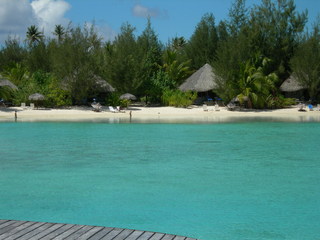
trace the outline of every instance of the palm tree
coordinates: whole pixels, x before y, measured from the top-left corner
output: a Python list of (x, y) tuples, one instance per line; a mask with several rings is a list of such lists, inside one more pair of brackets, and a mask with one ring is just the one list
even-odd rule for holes
[(55, 30), (54, 30), (53, 34), (57, 36), (59, 42), (61, 42), (63, 39), (66, 33), (65, 28), (61, 25), (60, 24), (55, 26)]
[(174, 51), (178, 51), (186, 45), (186, 39), (185, 41), (184, 37), (176, 37), (174, 38), (173, 38), (171, 46)]
[(248, 107), (251, 108), (262, 108), (266, 106), (266, 100), (270, 95), (275, 88), (275, 84), (278, 79), (277, 74), (273, 73), (266, 74), (267, 66), (271, 59), (265, 58), (257, 57), (252, 60), (247, 61), (244, 65), (241, 66), (240, 73), (240, 77), (238, 87), (240, 93), (237, 96), (241, 102), (247, 101)]
[(39, 28), (34, 25), (30, 25), (32, 26), (28, 27), (26, 35), (27, 35), (27, 40), (28, 40), (30, 44), (35, 44), (41, 42), (44, 37), (43, 33), (38, 30), (38, 29)]
[(168, 74), (169, 78), (173, 81), (178, 85), (187, 77), (191, 74), (190, 66), (191, 60), (180, 62), (178, 61), (177, 56), (177, 52), (175, 51), (167, 50), (164, 52), (163, 59), (163, 63), (164, 61), (162, 68)]

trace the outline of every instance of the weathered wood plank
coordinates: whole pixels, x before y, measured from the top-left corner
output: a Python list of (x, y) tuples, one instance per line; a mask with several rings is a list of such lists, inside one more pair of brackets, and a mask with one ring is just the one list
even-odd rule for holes
[(10, 231), (18, 226), (22, 225), (22, 224), (26, 222), (20, 221), (22, 222), (18, 221), (11, 221), (9, 222), (8, 223), (8, 224), (1, 225), (2, 228), (0, 228), (0, 236), (5, 233)]
[(139, 237), (145, 232), (136, 230), (134, 231), (130, 234), (126, 240), (137, 240), (137, 239), (141, 240)]
[(88, 239), (89, 240), (95, 240), (100, 239), (105, 236), (115, 228), (105, 227), (103, 229)]
[(24, 229), (20, 230), (21, 231), (16, 232), (10, 236), (4, 239), (9, 240), (13, 240), (18, 238), (26, 234), (43, 225), (45, 224), (42, 222), (37, 222), (29, 226)]
[(18, 232), (36, 223), (34, 222), (25, 222), (25, 223), (16, 227), (12, 229), (7, 232), (6, 232), (0, 236), (0, 240), (5, 239), (7, 239), (10, 235), (14, 235), (13, 234)]
[(102, 238), (100, 239), (103, 240), (112, 240), (114, 238), (124, 230), (125, 229), (115, 228), (114, 229)]
[(12, 221), (8, 221), (4, 220), (1, 222), (0, 223), (0, 228), (2, 228), (12, 224)]
[(94, 227), (88, 231), (77, 239), (80, 240), (86, 240), (97, 233), (98, 232), (102, 230), (104, 228), (102, 227)]
[(152, 236), (150, 239), (151, 240), (160, 240), (161, 239), (166, 235), (162, 233), (156, 233), (153, 235)]
[(71, 228), (59, 235), (52, 239), (57, 240), (61, 240), (68, 237), (68, 236), (77, 231), (83, 227), (85, 226), (83, 225), (73, 225)]
[(166, 234), (161, 240), (173, 240), (175, 237), (175, 235)]
[(186, 240), (186, 237), (179, 236), (175, 236), (174, 239), (175, 240)]
[[(23, 235), (19, 238), (17, 238), (17, 240), (20, 239), (28, 239), (40, 233), (45, 231), (45, 230), (55, 224), (49, 223), (44, 223), (44, 224), (38, 227), (32, 231), (29, 232)], [(33, 237), (32, 239), (34, 239)]]
[[(48, 235), (53, 232), (57, 229), (61, 228), (64, 224), (53, 224), (53, 225), (41, 232), (37, 234), (32, 237), (32, 240), (37, 240), (47, 236)], [(47, 238), (47, 239), (51, 239), (53, 237), (49, 238), (51, 237)]]
[(85, 227), (81, 228), (77, 231), (68, 236), (68, 240), (75, 240), (79, 238), (83, 235), (87, 233), (87, 232), (93, 228), (93, 226), (83, 226)]
[(69, 224), (54, 223), (38, 222), (24, 221), (4, 220), (0, 220), (0, 240), (28, 240), (63, 240), (61, 239), (70, 240), (198, 240), (196, 239), (168, 234), (142, 231), (130, 229), (115, 228), (96, 226)]
[(120, 234), (116, 236), (113, 240), (121, 240), (125, 239), (132, 240), (127, 237), (135, 230), (124, 229)]
[(144, 232), (139, 238), (139, 240), (147, 240), (151, 239), (151, 237), (156, 233), (150, 232)]

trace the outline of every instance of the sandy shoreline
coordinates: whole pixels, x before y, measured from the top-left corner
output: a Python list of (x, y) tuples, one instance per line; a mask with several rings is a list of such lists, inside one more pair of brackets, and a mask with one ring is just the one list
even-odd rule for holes
[(14, 113), (17, 111), (17, 121), (22, 122), (45, 121), (77, 121), (100, 122), (130, 122), (130, 110), (132, 113), (131, 122), (166, 122), (175, 123), (194, 122), (205, 123), (243, 121), (265, 121), (278, 121), (313, 122), (320, 122), (320, 112), (317, 108), (313, 111), (299, 112), (297, 106), (285, 109), (254, 111), (245, 110), (241, 111), (228, 111), (225, 107), (220, 107), (220, 111), (215, 111), (213, 107), (209, 106), (206, 112), (201, 106), (196, 106), (190, 109), (169, 107), (131, 107), (124, 112), (126, 113), (112, 113), (104, 106), (101, 112), (95, 112), (89, 107), (76, 107), (69, 109), (23, 109), (20, 107), (0, 108), (0, 122), (6, 122), (15, 121)]

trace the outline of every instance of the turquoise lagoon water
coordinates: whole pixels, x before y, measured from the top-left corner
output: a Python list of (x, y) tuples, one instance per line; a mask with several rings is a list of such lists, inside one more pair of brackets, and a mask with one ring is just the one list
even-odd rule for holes
[(319, 149), (320, 123), (289, 123), (265, 122), (205, 124), (118, 124), (96, 123), (17, 123), (0, 123), (0, 219), (26, 220), (84, 224), (116, 227), (163, 232), (188, 236), (207, 240), (216, 239), (320, 239), (320, 154)]

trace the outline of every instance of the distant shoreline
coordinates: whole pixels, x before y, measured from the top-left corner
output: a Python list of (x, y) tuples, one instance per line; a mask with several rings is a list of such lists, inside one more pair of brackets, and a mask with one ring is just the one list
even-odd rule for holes
[[(185, 108), (165, 107), (138, 107), (132, 106), (123, 113), (112, 113), (104, 106), (101, 112), (95, 112), (89, 107), (75, 107), (68, 109), (23, 109), (20, 107), (0, 108), (0, 122), (8, 122), (15, 121), (15, 111), (17, 111), (17, 122), (50, 122), (55, 121), (64, 122), (97, 122), (124, 123), (128, 122), (139, 123), (147, 122), (180, 123), (208, 123), (231, 122), (256, 121), (272, 121), (295, 122), (320, 122), (320, 112), (317, 108), (313, 111), (299, 112), (297, 106), (283, 109), (269, 110), (254, 110), (228, 111), (225, 107), (221, 107), (216, 112), (213, 106), (208, 106), (207, 112), (200, 106), (195, 106), (190, 109)], [(131, 120), (130, 117), (130, 110), (131, 112)]]

